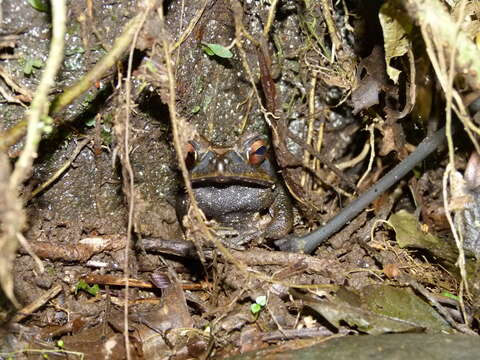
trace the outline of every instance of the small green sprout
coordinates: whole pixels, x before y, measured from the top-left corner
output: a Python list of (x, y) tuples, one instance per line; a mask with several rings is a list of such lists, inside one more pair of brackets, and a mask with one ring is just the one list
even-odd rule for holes
[(262, 296), (258, 296), (255, 301), (250, 307), (252, 314), (257, 315), (265, 306), (267, 302), (267, 297), (263, 295)]
[(202, 43), (202, 46), (203, 50), (207, 55), (212, 56), (217, 56), (223, 58), (231, 58), (233, 57), (233, 53), (227, 48), (223, 46), (218, 44), (208, 43)]
[(34, 71), (34, 69), (38, 69), (42, 68), (44, 64), (42, 60), (38, 59), (27, 59), (24, 66), (23, 71), (25, 75), (31, 75)]
[(79, 290), (82, 290), (88, 293), (93, 296), (96, 296), (99, 291), (99, 285), (97, 284), (91, 285), (93, 286), (88, 285), (85, 281), (81, 280), (77, 283), (77, 284), (75, 288), (75, 294), (77, 294)]
[(61, 340), (59, 340), (56, 342), (56, 346), (61, 349), (63, 349), (65, 345), (63, 340), (59, 339)]
[(458, 301), (460, 301), (460, 298), (457, 296), (447, 291), (445, 291), (441, 293), (442, 296)]
[(43, 0), (27, 0), (28, 3), (36, 10), (42, 12), (48, 12), (49, 10), (49, 4), (47, 1)]

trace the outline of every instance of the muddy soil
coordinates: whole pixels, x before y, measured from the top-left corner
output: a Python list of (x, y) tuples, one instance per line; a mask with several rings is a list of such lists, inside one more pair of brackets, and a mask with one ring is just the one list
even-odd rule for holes
[[(274, 1), (173, 1), (164, 2), (165, 32), (154, 10), (148, 15), (141, 39), (146, 45), (134, 51), (128, 152), (133, 174), (133, 189), (129, 186), (123, 145), (127, 54), (86, 92), (54, 118), (52, 128), (44, 133), (31, 174), (22, 191), (27, 221), (24, 236), (43, 262), (43, 272), (27, 248), (20, 248), (14, 264), (15, 297), (21, 308), (36, 302), (48, 293), (52, 294), (38, 309), (19, 318), (12, 304), (5, 300), (0, 359), (18, 350), (18, 358), (31, 358), (30, 348), (58, 359), (68, 351), (85, 354), (87, 358), (127, 358), (124, 337), (124, 255), (129, 254), (129, 351), (131, 358), (222, 358), (283, 343), (283, 350), (299, 348), (329, 336), (413, 332), (448, 333), (461, 332), (466, 315), (470, 336), (478, 331), (478, 312), (468, 295), (462, 309), (457, 301), (460, 279), (455, 263), (455, 247), (442, 206), (442, 175), (448, 159), (442, 150), (355, 218), (311, 256), (279, 252), (273, 240), (266, 236), (224, 251), (206, 235), (191, 211), (183, 218), (178, 211), (179, 200), (188, 196), (174, 144), (166, 81), (160, 86), (147, 75), (154, 65), (166, 72), (163, 39), (179, 46), (171, 53), (176, 95), (175, 102), (182, 146), (200, 137), (210, 149), (237, 147), (244, 134), (257, 132), (268, 135), (271, 162), (294, 207), (290, 234), (299, 236), (320, 227), (406, 156), (433, 125), (420, 123), (413, 113), (398, 122), (389, 120), (392, 113), (401, 111), (405, 104), (407, 75), (397, 85), (386, 79), (384, 53), (377, 8), (367, 9), (356, 1), (337, 2), (327, 9), (311, 1), (279, 1), (267, 36), (264, 32)], [(13, 36), (14, 44), (7, 44), (0, 55), (0, 68), (18, 85), (15, 91), (4, 78), (1, 85), (9, 95), (0, 104), (0, 130), (5, 131), (24, 119), (29, 94), (34, 94), (48, 56), (51, 33), (51, 14), (32, 5), (35, 1), (6, 0), (2, 2), (2, 36)], [(134, 0), (103, 1), (69, 1), (65, 59), (51, 95), (52, 99), (81, 78), (110, 50), (128, 22), (146, 9)], [(432, 250), (414, 243), (410, 251), (396, 243), (403, 233), (417, 238), (430, 235), (451, 247)], [(204, 220), (221, 243), (230, 231), (217, 218)], [(464, 171), (471, 148), (466, 139), (458, 152), (457, 168)], [(19, 156), (24, 140), (7, 149), (12, 163)], [(432, 298), (446, 305), (449, 318), (433, 309)], [(272, 210), (262, 208), (254, 219), (272, 219)], [(129, 214), (133, 221), (132, 242), (126, 242)], [(380, 226), (393, 214), (399, 215), (396, 225)], [(477, 275), (469, 279), (473, 296), (478, 292)], [(473, 259), (468, 265), (469, 274), (477, 274)], [(67, 168), (51, 183), (47, 183), (69, 161)], [(407, 74), (407, 60), (399, 65)], [(372, 144), (377, 153), (367, 157)], [(243, 23), (243, 35), (239, 35), (239, 23)], [(368, 98), (373, 90), (378, 100)], [(298, 339), (312, 339), (302, 345)]]

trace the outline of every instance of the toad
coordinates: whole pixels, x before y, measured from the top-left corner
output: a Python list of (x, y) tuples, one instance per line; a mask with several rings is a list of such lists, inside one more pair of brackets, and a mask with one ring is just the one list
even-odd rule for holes
[[(238, 247), (252, 240), (259, 242), (263, 239), (278, 239), (283, 237), (291, 230), (293, 222), (292, 204), (284, 186), (278, 177), (269, 156), (269, 140), (267, 136), (262, 134), (247, 134), (239, 138), (239, 141), (230, 147), (215, 147), (203, 139), (190, 141), (187, 146), (187, 164), (190, 169), (190, 177), (198, 205), (209, 219), (215, 220), (222, 226), (234, 231), (227, 232), (226, 242), (233, 247)], [(183, 197), (181, 207), (184, 214), (188, 206), (188, 197)]]

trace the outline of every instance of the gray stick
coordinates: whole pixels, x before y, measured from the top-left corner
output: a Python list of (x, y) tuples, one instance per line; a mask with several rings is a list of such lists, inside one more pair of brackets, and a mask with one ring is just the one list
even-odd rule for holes
[(311, 253), (323, 242), (339, 230), (368, 206), (368, 205), (389, 188), (400, 180), (418, 164), (438, 148), (445, 140), (445, 128), (442, 128), (431, 136), (424, 139), (410, 155), (396, 166), (367, 191), (350, 204), (324, 226), (312, 232), (301, 237), (287, 238), (276, 241), (275, 243), (282, 251)]

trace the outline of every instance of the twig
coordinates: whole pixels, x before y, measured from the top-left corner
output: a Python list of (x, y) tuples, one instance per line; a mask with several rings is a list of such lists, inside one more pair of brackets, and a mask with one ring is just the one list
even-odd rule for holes
[(463, 247), (463, 243), (459, 235), (455, 226), (452, 218), (451, 213), (449, 202), (448, 191), (448, 181), (451, 176), (454, 169), (451, 163), (449, 163), (444, 173), (443, 178), (442, 184), (443, 200), (445, 212), (445, 215), (447, 219), (459, 253), (457, 263), (460, 270), (462, 281), (465, 285), (468, 293), (468, 288), (467, 275), (465, 265), (465, 255)]
[(18, 231), (25, 222), (25, 214), (22, 209), (22, 203), (18, 196), (17, 192), (11, 192), (8, 187), (8, 184), (11, 172), (10, 167), (10, 162), (6, 153), (0, 152), (0, 223), (2, 226), (0, 240), (0, 259), (2, 266), (0, 266), (0, 284), (5, 294), (17, 308), (21, 306), (16, 300), (14, 295), (13, 272), (13, 264), (18, 245), (16, 238)]
[(445, 129), (441, 129), (431, 136), (425, 139), (418, 145), (417, 149), (382, 178), (366, 192), (344, 209), (324, 226), (316, 230), (301, 237), (295, 237), (278, 240), (274, 243), (283, 250), (288, 251), (310, 253), (314, 251), (319, 245), (343, 227), (347, 222), (351, 220), (369, 205), (373, 201), (384, 192), (402, 178), (416, 166), (419, 162), (423, 160), (442, 144), (445, 139)]
[[(303, 254), (297, 254), (285, 252), (277, 252), (260, 249), (251, 249), (243, 251), (230, 250), (232, 254), (236, 259), (249, 266), (263, 266), (268, 265), (291, 266), (295, 265), (304, 266), (309, 271), (321, 273), (332, 266), (332, 261), (328, 259), (321, 259)], [(198, 255), (196, 254), (194, 245), (190, 242), (184, 241), (172, 241), (160, 239), (145, 238), (138, 241), (138, 246), (148, 252), (168, 254), (174, 255), (191, 259), (198, 259)], [(212, 259), (216, 257), (215, 252), (204, 249), (207, 259)]]
[(139, 20), (131, 30), (134, 32), (129, 54), (128, 63), (127, 76), (125, 86), (125, 111), (123, 155), (123, 164), (125, 172), (125, 188), (129, 187), (126, 192), (129, 206), (128, 209), (127, 237), (126, 244), (124, 251), (124, 258), (123, 271), (126, 279), (125, 288), (124, 319), (124, 337), (127, 360), (131, 359), (128, 310), (129, 308), (129, 254), (133, 224), (133, 220), (135, 201), (134, 174), (130, 160), (129, 153), (130, 146), (129, 144), (130, 132), (131, 90), (131, 77), (133, 66), (133, 55), (139, 34), (148, 14), (152, 8), (154, 2), (146, 2), (149, 3), (139, 16)]
[[(48, 108), (48, 94), (54, 83), (55, 77), (62, 63), (63, 57), (66, 16), (66, 11), (65, 0), (52, 0), (52, 17), (53, 31), (49, 55), (47, 62), (28, 114), (28, 130), (26, 142), (23, 150), (8, 181), (7, 190), (7, 195), (10, 199), (7, 210), (3, 213), (4, 221), (4, 233), (2, 237), (2, 248), (7, 249), (16, 249), (17, 245), (18, 236), (22, 231), (25, 224), (25, 219), (20, 198), (19, 200), (18, 189), (24, 180), (28, 177), (34, 160), (37, 156), (37, 150), (43, 128), (41, 118), (46, 115)], [(10, 292), (10, 288), (4, 289), (9, 297), (14, 296)], [(10, 258), (11, 254), (6, 254), (6, 262), (14, 260)], [(8, 263), (4, 266), (8, 269), (12, 265)], [(0, 275), (5, 276), (1, 271)], [(15, 298), (11, 300), (15, 303)]]
[[(480, 129), (471, 120), (460, 96), (458, 92), (454, 89), (452, 89), (451, 94), (454, 99), (456, 104), (452, 104), (452, 107), (459, 118), (466, 127), (465, 129), (476, 149), (480, 154), (480, 147), (476, 138), (472, 136), (471, 131), (475, 132), (476, 134), (480, 136)], [(434, 68), (437, 78), (445, 93), (447, 92), (448, 85), (446, 77), (444, 75), (445, 70), (440, 65), (439, 59), (435, 56), (434, 49), (429, 33), (425, 26), (421, 26), (422, 35), (426, 46), (426, 50), (433, 68)]]
[(87, 138), (78, 143), (74, 151), (68, 160), (45, 182), (34, 189), (28, 198), (30, 200), (44, 190), (60, 177), (71, 165), (75, 160), (81, 151), (91, 140), (90, 138)]
[(367, 169), (360, 179), (357, 183), (357, 187), (360, 187), (361, 184), (371, 171), (373, 163), (375, 158), (374, 137), (374, 128), (373, 124), (369, 126), (369, 131), (370, 135), (369, 138), (370, 144), (369, 148), (371, 149), (370, 153), (370, 157)]
[[(179, 120), (177, 117), (177, 112), (175, 104), (176, 100), (175, 79), (172, 64), (170, 44), (166, 36), (162, 36), (162, 44), (165, 60), (165, 65), (168, 77), (168, 105), (172, 127), (172, 131), (175, 149), (177, 154), (177, 159), (179, 163), (186, 190), (190, 200), (190, 206), (193, 212), (194, 217), (198, 220), (200, 225), (204, 225), (206, 220), (198, 207), (190, 180), (188, 170), (185, 161), (184, 147), (181, 140), (178, 125)], [(157, 12), (163, 28), (162, 31), (164, 34), (165, 30), (164, 25), (163, 8), (161, 7)], [(204, 226), (201, 227), (205, 235), (210, 233), (208, 229)]]
[(270, 5), (269, 14), (268, 12), (267, 22), (263, 30), (263, 36), (266, 37), (267, 37), (269, 33), (275, 17), (276, 9), (278, 2), (278, 0), (273, 0)]
[[(310, 144), (312, 140), (313, 130), (315, 119), (313, 115), (315, 112), (315, 94), (317, 79), (317, 73), (314, 71), (310, 81), (310, 90), (308, 94), (308, 108), (309, 112), (307, 134), (305, 143)], [(308, 168), (310, 163), (309, 158), (309, 152), (304, 149), (303, 160), (304, 167)], [(307, 179), (307, 173), (303, 172), (300, 182), (300, 186), (304, 187)], [(313, 159), (313, 163), (311, 167), (314, 172), (316, 159)], [(320, 143), (324, 140), (320, 138)], [(323, 138), (323, 130), (321, 136)], [(320, 152), (319, 150), (316, 151)]]
[[(183, 32), (178, 40), (170, 47), (170, 51), (173, 53), (185, 40), (194, 28), (203, 14), (205, 10), (208, 3), (208, 0), (206, 0), (203, 5), (201, 9), (198, 10), (198, 11), (189, 23), (187, 27)], [(183, 17), (183, 12), (182, 15)]]
[(37, 265), (40, 274), (43, 274), (45, 269), (42, 262), (39, 257), (33, 250), (30, 244), (25, 238), (21, 232), (20, 232), (16, 234), (16, 236), (19, 242), (27, 253), (30, 255)]
[[(162, 41), (168, 78), (168, 105), (171, 121), (174, 144), (185, 187), (190, 200), (190, 208), (203, 236), (215, 245), (225, 258), (229, 259), (239, 270), (248, 276), (248, 272), (245, 265), (236, 260), (232, 255), (216, 236), (212, 235), (211, 231), (206, 224), (206, 219), (203, 213), (198, 206), (191, 184), (187, 167), (185, 162), (184, 149), (178, 127), (179, 120), (176, 109), (176, 100), (175, 81), (171, 57), (170, 44), (167, 38), (163, 37)], [(157, 11), (164, 32), (164, 22), (163, 9), (161, 6)], [(204, 262), (204, 257), (200, 244), (195, 244), (202, 263)]]
[(51, 114), (57, 113), (73, 102), (76, 98), (93, 86), (96, 80), (100, 79), (122, 56), (126, 50), (130, 47), (139, 25), (142, 20), (142, 14), (140, 14), (129, 21), (120, 37), (117, 38), (110, 52), (105, 55), (97, 64), (74, 85), (68, 88), (60, 95), (53, 102), (50, 110)]
[(338, 35), (335, 23), (330, 10), (330, 3), (326, 0), (321, 0), (322, 13), (324, 17), (333, 47), (332, 51), (332, 55), (331, 62), (335, 61), (334, 60), (333, 55), (337, 50), (341, 48), (342, 44), (341, 40)]
[(8, 93), (9, 92), (0, 85), (0, 95), (2, 95), (5, 100), (0, 102), (2, 102), (18, 104), (25, 108), (28, 108), (24, 103), (12, 95)]
[[(47, 291), (43, 294), (40, 297), (30, 304), (21, 309), (14, 317), (13, 320), (15, 322), (19, 322), (21, 321), (44, 305), (48, 301), (58, 295), (62, 289), (61, 285), (57, 285)], [(53, 0), (52, 3), (53, 6), (53, 1), (59, 1), (57, 0)]]
[(67, 355), (66, 358), (70, 355), (78, 356), (80, 360), (82, 360), (85, 358), (85, 354), (81, 352), (69, 351), (60, 349), (23, 349), (6, 353), (7, 352), (0, 352), (0, 356), (4, 357), (8, 359), (13, 359), (17, 355), (30, 354), (39, 354), (43, 358), (48, 358), (49, 354), (56, 355), (63, 354)]
[[(464, 316), (465, 321), (467, 320), (463, 298), (463, 286), (469, 293), (465, 260), (465, 256), (463, 246), (463, 240), (462, 233), (458, 234), (453, 223), (449, 209), (447, 185), (449, 174), (452, 181), (455, 170), (455, 152), (452, 133), (452, 102), (453, 84), (455, 72), (455, 65), (457, 49), (456, 44), (451, 51), (449, 60), (448, 79), (446, 94), (446, 133), (449, 152), (449, 163), (445, 171), (442, 184), (443, 184), (443, 193), (445, 213), (449, 223), (459, 253), (458, 255), (457, 266), (459, 267), (462, 281), (459, 292), (461, 309)], [(459, 17), (456, 24), (456, 28), (453, 37), (457, 39), (461, 30), (461, 23), (463, 19), (466, 2), (467, 1), (463, 0), (460, 5)]]
[[(368, 154), (370, 149), (370, 138), (366, 141), (362, 150), (357, 156), (351, 159), (345, 161), (341, 163), (335, 164), (336, 167), (341, 170), (344, 170), (355, 166), (364, 160)], [(359, 186), (360, 182), (357, 184), (357, 188)]]
[(33, 99), (33, 94), (28, 89), (18, 85), (4, 68), (0, 67), (0, 75), (7, 85), (12, 89), (20, 94), (24, 96), (24, 101), (29, 102)]
[[(149, 289), (154, 289), (159, 288), (151, 282), (137, 279), (133, 278), (128, 278), (120, 277), (112, 275), (105, 275), (92, 273), (81, 278), (85, 283), (90, 284), (108, 285), (115, 286), (126, 286), (127, 282), (129, 283), (129, 286), (138, 288)], [(200, 283), (181, 283), (180, 286), (185, 290), (204, 290), (209, 288), (209, 284), (204, 282)]]
[[(28, 243), (33, 250), (33, 252), (41, 258), (46, 258), (52, 260), (57, 260), (69, 262), (75, 261), (84, 262), (90, 259), (93, 255), (108, 251), (117, 251), (124, 248), (126, 245), (126, 238), (121, 236), (108, 236), (103, 237), (94, 237), (81, 239), (77, 244), (67, 244), (55, 242), (43, 241), (35, 241)], [(19, 250), (20, 254), (24, 252), (21, 247)]]
[(66, 19), (66, 9), (65, 0), (54, 0), (52, 3), (52, 15), (53, 31), (49, 56), (39, 85), (37, 89), (28, 114), (28, 123), (26, 143), (21, 155), (16, 163), (15, 168), (11, 176), (9, 185), (11, 190), (15, 191), (20, 184), (26, 179), (31, 169), (33, 161), (37, 156), (37, 149), (43, 128), (41, 118), (47, 114), (48, 108), (48, 94), (54, 83), (55, 77), (62, 63), (64, 54), (64, 39)]
[(316, 151), (312, 146), (308, 144), (301, 138), (292, 132), (291, 130), (287, 129), (286, 134), (289, 138), (301, 147), (306, 150), (313, 156), (320, 160), (327, 167), (332, 171), (341, 179), (347, 183), (354, 190), (356, 187), (355, 183), (345, 174), (339, 169), (329, 160), (324, 156)]

